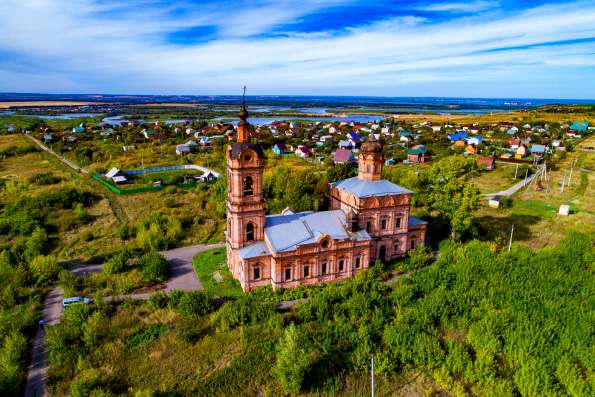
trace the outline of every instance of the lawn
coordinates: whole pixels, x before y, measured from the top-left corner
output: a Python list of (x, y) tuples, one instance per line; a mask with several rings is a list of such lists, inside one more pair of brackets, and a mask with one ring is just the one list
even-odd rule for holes
[(193, 259), (193, 266), (201, 283), (206, 291), (214, 295), (221, 297), (237, 297), (244, 294), (238, 281), (233, 278), (227, 267), (226, 248), (218, 248), (199, 253)]
[(504, 190), (508, 188), (523, 179), (526, 173), (519, 171), (516, 181), (514, 177), (516, 165), (499, 162), (497, 162), (496, 168), (491, 171), (481, 171), (480, 175), (472, 179), (472, 182), (480, 188), (481, 193), (492, 193)]

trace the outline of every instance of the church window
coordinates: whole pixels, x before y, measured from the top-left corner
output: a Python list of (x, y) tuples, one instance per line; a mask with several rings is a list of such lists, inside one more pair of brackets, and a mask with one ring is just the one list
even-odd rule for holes
[(303, 268), (303, 274), (304, 278), (309, 277), (309, 265), (305, 265)]
[(321, 245), (324, 250), (325, 249), (329, 248), (330, 244), (330, 241), (327, 239), (326, 239), (321, 242)]
[(291, 268), (286, 268), (285, 271), (285, 281), (287, 281), (291, 280)]
[(247, 224), (246, 229), (246, 240), (249, 241), (254, 241), (255, 237), (255, 227), (253, 223), (251, 222)]
[(382, 230), (386, 230), (387, 226), (387, 221), (386, 219), (382, 219), (381, 222), (381, 228)]
[(245, 156), (244, 154), (244, 160), (248, 162), (252, 160), (252, 158), (250, 154), (246, 154)]
[(395, 220), (395, 226), (396, 228), (400, 228), (401, 226), (401, 217), (396, 217)]
[(249, 196), (253, 195), (253, 178), (250, 176), (248, 176), (243, 179), (243, 195), (245, 196)]
[(355, 258), (355, 268), (358, 269), (360, 268), (361, 260), (361, 259), (359, 256)]
[(415, 249), (415, 240), (411, 240), (410, 244), (410, 248), (413, 249)]
[(327, 274), (327, 262), (323, 262), (321, 265), (321, 274)]
[(366, 224), (366, 228), (367, 232), (371, 232), (372, 230), (372, 225), (370, 221), (369, 220)]
[(344, 260), (342, 259), (341, 258), (338, 262), (338, 268), (341, 273), (344, 269)]
[(253, 276), (254, 280), (259, 280), (261, 276), (260, 273), (260, 267), (254, 267), (253, 272)]

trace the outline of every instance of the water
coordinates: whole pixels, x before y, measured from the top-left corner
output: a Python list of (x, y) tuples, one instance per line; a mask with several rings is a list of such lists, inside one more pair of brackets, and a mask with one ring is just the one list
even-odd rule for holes
[[(343, 117), (334, 117), (330, 116), (318, 117), (310, 117), (306, 116), (298, 117), (248, 117), (248, 122), (253, 125), (268, 125), (274, 122), (279, 121), (306, 120), (317, 122), (315, 121), (326, 122), (348, 122), (365, 123), (377, 121), (384, 119), (384, 117), (377, 115), (347, 114)], [(219, 117), (212, 120), (215, 121), (230, 121), (235, 125), (239, 122), (238, 118), (231, 119), (224, 117)]]

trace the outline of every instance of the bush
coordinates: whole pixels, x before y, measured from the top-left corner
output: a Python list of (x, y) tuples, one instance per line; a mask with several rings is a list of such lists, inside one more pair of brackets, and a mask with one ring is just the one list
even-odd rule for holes
[(141, 267), (144, 279), (149, 282), (162, 282), (166, 280), (169, 272), (169, 264), (165, 258), (159, 253), (155, 251), (153, 251), (146, 254), (141, 257), (139, 262)]
[(24, 257), (27, 262), (31, 261), (38, 256), (47, 254), (50, 246), (49, 242), (49, 238), (46, 232), (43, 228), (37, 227), (33, 232), (31, 236), (27, 241), (25, 245)]
[(116, 229), (115, 233), (116, 237), (120, 239), (121, 240), (128, 240), (131, 236), (131, 232), (130, 227), (126, 224), (120, 224)]
[(140, 220), (137, 224), (136, 228), (137, 232), (136, 236), (136, 240), (139, 247), (145, 250), (151, 250), (166, 249), (178, 243), (182, 235), (182, 228), (180, 220), (171, 216), (154, 213)]
[(148, 301), (149, 304), (152, 308), (157, 309), (163, 309), (167, 307), (169, 302), (169, 298), (168, 295), (162, 292), (157, 292), (155, 293), (150, 295)]
[(281, 384), (288, 393), (293, 395), (297, 394), (301, 391), (305, 375), (310, 365), (309, 355), (304, 351), (303, 346), (299, 331), (293, 323), (285, 331), (284, 337), (280, 344), (277, 356), (277, 360), (273, 371), (278, 377)]
[(103, 264), (103, 271), (106, 275), (110, 275), (125, 272), (128, 268), (128, 260), (133, 256), (127, 251), (123, 251), (113, 256)]
[(60, 270), (60, 266), (57, 261), (55, 257), (51, 256), (38, 256), (33, 259), (29, 265), (30, 270), (32, 274), (36, 281), (36, 284), (42, 286), (47, 286), (51, 283), (56, 280), (57, 277)]
[(408, 252), (408, 259), (406, 263), (406, 269), (409, 271), (417, 270), (429, 265), (432, 260), (433, 256), (432, 251), (427, 247), (423, 246), (419, 246), (414, 249)]
[(27, 349), (27, 340), (20, 332), (14, 332), (4, 338), (0, 352), (0, 395), (7, 396), (11, 395), (16, 396), (20, 390), (20, 385), (25, 376), (25, 364)]
[(177, 311), (182, 315), (186, 317), (197, 317), (206, 314), (212, 310), (214, 306), (211, 297), (203, 291), (194, 291), (192, 292), (187, 292), (182, 295), (177, 306)]

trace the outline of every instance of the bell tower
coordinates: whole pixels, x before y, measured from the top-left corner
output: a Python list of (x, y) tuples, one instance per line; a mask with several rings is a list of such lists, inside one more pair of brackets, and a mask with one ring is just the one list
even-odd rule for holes
[(226, 150), (228, 195), (227, 196), (227, 230), (226, 237), (228, 250), (238, 249), (264, 239), (265, 213), (264, 205), (263, 184), (264, 155), (262, 149), (257, 145), (250, 142), (249, 130), (250, 126), (247, 120), (248, 114), (245, 104), (245, 86), (239, 116), (240, 120), (237, 126), (237, 141), (229, 145)]
[(382, 169), (384, 158), (382, 151), (382, 144), (376, 140), (373, 134), (370, 135), (366, 142), (362, 145), (358, 160), (359, 166), (358, 178), (366, 180), (380, 180), (382, 177)]

